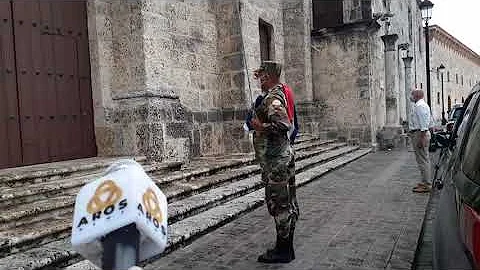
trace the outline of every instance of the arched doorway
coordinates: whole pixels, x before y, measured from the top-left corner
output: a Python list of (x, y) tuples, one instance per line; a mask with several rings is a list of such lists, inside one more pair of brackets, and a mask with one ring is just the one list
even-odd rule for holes
[(4, 74), (0, 78), (0, 98), (0, 149), (4, 149), (0, 154), (0, 168), (88, 157), (96, 155), (95, 141), (94, 137), (87, 24), (86, 1), (51, 1), (39, 0), (25, 1), (0, 1), (0, 27), (2, 34), (0, 38), (0, 69)]

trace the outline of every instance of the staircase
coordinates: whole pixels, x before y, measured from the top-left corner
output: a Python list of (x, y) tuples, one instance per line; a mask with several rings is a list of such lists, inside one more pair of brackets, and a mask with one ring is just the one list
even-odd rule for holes
[[(38, 165), (22, 168), (0, 170), (0, 270), (7, 269), (97, 269), (71, 249), (70, 236), (74, 202), (76, 194), (85, 183), (97, 178), (114, 159), (94, 158), (47, 165)], [(187, 164), (173, 163), (148, 163), (142, 158), (136, 158), (168, 198), (169, 242), (165, 254), (189, 243), (199, 237), (262, 205), (264, 193), (260, 176), (260, 168), (254, 164), (254, 156), (251, 154), (216, 157), (205, 157), (196, 159)], [(305, 135), (296, 144), (296, 180), (299, 187), (319, 178), (323, 175), (369, 153), (371, 149), (365, 149), (332, 140), (321, 140)], [(154, 258), (148, 264), (159, 258)]]

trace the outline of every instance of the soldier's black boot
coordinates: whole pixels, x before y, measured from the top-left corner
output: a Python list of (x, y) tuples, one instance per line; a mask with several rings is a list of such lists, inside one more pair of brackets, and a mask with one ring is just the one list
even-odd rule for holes
[(294, 258), (293, 250), (292, 247), (293, 247), (290, 243), (290, 239), (294, 239), (290, 237), (286, 239), (285, 239), (278, 237), (276, 248), (272, 250), (268, 250), (263, 254), (258, 257), (258, 262), (269, 263), (287, 263), (291, 262)]
[(293, 242), (294, 236), (295, 226), (292, 226), (290, 232), (288, 242), (289, 240), (289, 250), (290, 256), (292, 259), (293, 261), (295, 258), (294, 246)]
[(257, 261), (260, 262), (264, 262), (269, 258), (271, 257), (273, 253), (277, 253), (279, 249), (281, 241), (281, 239), (278, 234), (277, 234), (275, 246), (273, 248), (269, 249), (267, 249), (267, 251), (258, 257)]

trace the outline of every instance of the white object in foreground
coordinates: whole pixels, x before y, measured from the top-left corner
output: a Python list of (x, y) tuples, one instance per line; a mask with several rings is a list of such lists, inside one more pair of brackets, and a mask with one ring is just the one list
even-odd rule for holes
[(140, 233), (139, 260), (143, 261), (164, 251), (167, 241), (167, 201), (165, 196), (145, 172), (140, 164), (132, 160), (121, 160), (111, 165), (102, 177), (84, 186), (77, 195), (75, 203), (71, 242), (74, 249), (91, 262), (101, 267), (103, 250), (101, 238), (111, 232), (130, 224), (135, 223)]

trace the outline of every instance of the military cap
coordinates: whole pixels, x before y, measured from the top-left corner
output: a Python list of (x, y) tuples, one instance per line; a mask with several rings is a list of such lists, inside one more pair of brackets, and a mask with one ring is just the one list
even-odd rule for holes
[(280, 63), (273, 61), (262, 61), (262, 62), (259, 68), (254, 71), (255, 73), (259, 73), (263, 72), (274, 75), (279, 76), (281, 75), (282, 66)]

